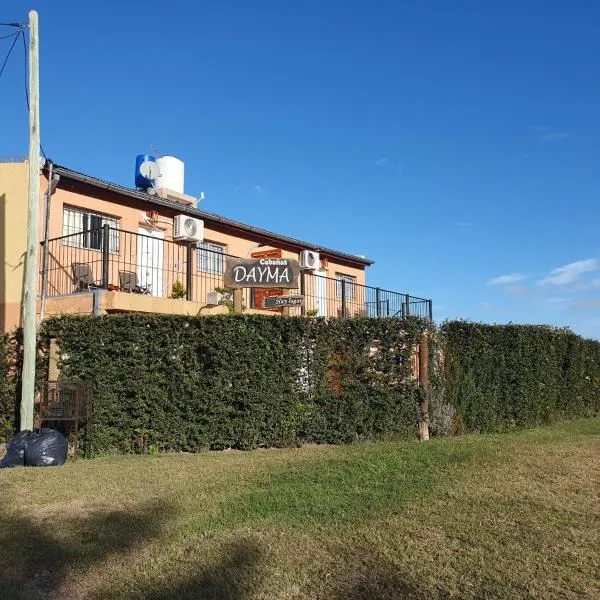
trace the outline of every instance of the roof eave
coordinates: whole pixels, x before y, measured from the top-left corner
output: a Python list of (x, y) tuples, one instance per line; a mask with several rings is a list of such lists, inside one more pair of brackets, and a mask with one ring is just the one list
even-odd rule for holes
[(265, 230), (238, 222), (213, 213), (198, 210), (170, 200), (101, 180), (69, 169), (59, 165), (54, 165), (52, 169), (63, 177), (142, 201), (158, 206), (177, 210), (183, 214), (187, 214), (237, 230), (257, 236), (266, 241), (271, 241), (320, 252), (329, 256), (364, 266), (371, 266), (375, 261), (345, 253)]

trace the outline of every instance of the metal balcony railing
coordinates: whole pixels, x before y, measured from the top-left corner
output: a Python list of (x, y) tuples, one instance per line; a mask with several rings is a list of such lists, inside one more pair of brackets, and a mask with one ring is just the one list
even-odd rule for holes
[[(216, 291), (224, 292), (223, 302), (230, 300), (224, 282), (225, 261), (231, 255), (190, 244), (173, 242), (157, 237), (105, 227), (59, 237), (49, 240), (47, 254), (42, 241), (40, 249), (41, 254), (40, 291), (47, 297), (63, 296), (98, 289), (146, 294), (163, 298), (182, 298), (204, 304), (208, 303), (208, 293)], [(432, 305), (431, 300), (360, 284), (346, 280), (329, 278), (312, 271), (303, 271), (300, 276), (298, 290), (281, 290), (281, 293), (296, 293), (305, 296), (305, 306), (273, 310), (287, 313), (331, 317), (373, 317), (416, 316), (432, 320)], [(279, 293), (272, 290), (244, 289), (244, 307), (262, 309), (263, 297)]]

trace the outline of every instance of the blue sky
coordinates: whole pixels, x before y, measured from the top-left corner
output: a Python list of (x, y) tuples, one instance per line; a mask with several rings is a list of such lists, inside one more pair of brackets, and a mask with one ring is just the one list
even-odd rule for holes
[[(478, 0), (361, 1), (343, 0), (183, 2), (50, 2), (35, 2), (40, 15), (42, 144), (53, 161), (120, 184), (132, 185), (135, 155), (156, 148), (160, 153), (177, 155), (186, 161), (186, 193), (206, 192), (205, 209), (269, 229), (375, 259), (368, 283), (434, 299), (437, 319), (460, 317), (493, 322), (541, 322), (569, 326), (586, 335), (600, 338), (600, 80), (598, 76), (600, 4), (587, 0), (482, 2)], [(27, 153), (27, 118), (23, 93), (22, 48), (14, 53), (0, 83), (0, 157)], [(26, 20), (23, 4), (0, 9), (1, 21)], [(8, 50), (7, 40), (0, 40), (0, 56)]]

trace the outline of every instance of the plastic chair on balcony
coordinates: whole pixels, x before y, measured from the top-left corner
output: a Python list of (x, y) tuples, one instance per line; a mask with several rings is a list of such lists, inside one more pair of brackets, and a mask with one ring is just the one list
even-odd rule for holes
[(94, 281), (93, 278), (92, 270), (89, 264), (85, 263), (72, 263), (73, 278), (76, 292), (80, 292), (89, 291), (101, 287), (99, 282)]
[(124, 271), (119, 271), (119, 278), (121, 290), (125, 292), (131, 293), (146, 294), (151, 294), (150, 285), (144, 286), (140, 286), (138, 280), (136, 272)]

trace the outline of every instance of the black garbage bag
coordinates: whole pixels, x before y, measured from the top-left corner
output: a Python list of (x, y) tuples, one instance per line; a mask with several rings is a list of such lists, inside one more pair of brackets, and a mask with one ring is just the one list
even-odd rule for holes
[(7, 447), (7, 452), (3, 459), (0, 462), (0, 468), (20, 467), (25, 466), (25, 451), (29, 444), (37, 438), (39, 434), (25, 430), (26, 431), (21, 431), (12, 437)]
[(56, 466), (63, 465), (66, 461), (68, 448), (67, 441), (61, 433), (52, 429), (42, 429), (35, 439), (28, 444), (25, 450), (25, 462), (26, 466)]

